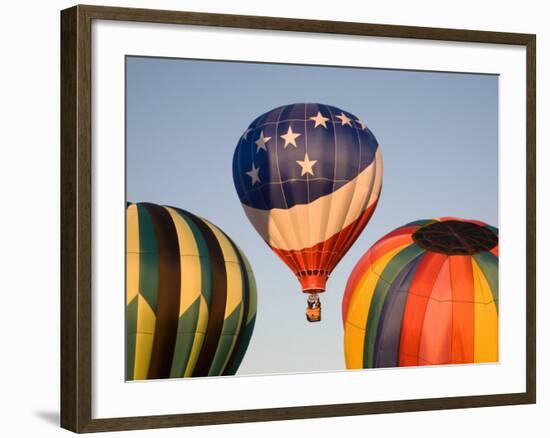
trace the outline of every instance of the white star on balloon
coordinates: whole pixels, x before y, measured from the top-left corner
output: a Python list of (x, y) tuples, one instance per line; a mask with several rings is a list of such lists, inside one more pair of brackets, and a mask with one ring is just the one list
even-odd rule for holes
[(246, 173), (250, 178), (251, 176), (251, 183), (253, 187), (256, 183), (260, 183), (261, 181), (259, 177), (259, 171), (260, 169), (255, 167), (255, 163), (252, 163), (252, 167), (250, 171), (246, 172)]
[(266, 143), (272, 138), (270, 137), (265, 137), (262, 129), (259, 139), (254, 143), (257, 145), (257, 151), (255, 152), (259, 152), (260, 149), (267, 151)]
[(347, 125), (352, 126), (351, 121), (350, 117), (349, 119), (342, 111), (341, 115), (339, 115), (335, 116), (340, 119), (342, 124), (342, 126)]
[(279, 136), (285, 140), (284, 148), (286, 149), (288, 145), (292, 145), (297, 148), (296, 139), (296, 138), (302, 135), (303, 134), (298, 133), (294, 133), (291, 126), (289, 126), (286, 134)]
[(367, 127), (365, 123), (361, 120), (359, 119), (354, 120), (360, 125), (362, 130), (365, 130)]
[(331, 119), (328, 118), (323, 116), (321, 112), (318, 111), (317, 115), (309, 117), (309, 120), (313, 120), (315, 123), (314, 128), (319, 127), (317, 126), (322, 126), (325, 128), (327, 128), (326, 122)]
[(317, 162), (319, 160), (310, 160), (307, 153), (306, 153), (303, 161), (297, 160), (296, 161), (299, 166), (301, 166), (301, 176), (303, 176), (306, 174), (311, 174), (313, 177), (314, 173), (313, 171), (313, 167)]

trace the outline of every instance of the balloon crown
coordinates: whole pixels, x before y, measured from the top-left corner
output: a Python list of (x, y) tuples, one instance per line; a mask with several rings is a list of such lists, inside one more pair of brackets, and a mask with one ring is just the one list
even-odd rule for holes
[(495, 247), (498, 243), (498, 237), (493, 231), (486, 227), (471, 222), (454, 220), (447, 220), (436, 222), (422, 227), (412, 234), (412, 238), (417, 245), (427, 250), (450, 255), (473, 255), (484, 251), (488, 251)]

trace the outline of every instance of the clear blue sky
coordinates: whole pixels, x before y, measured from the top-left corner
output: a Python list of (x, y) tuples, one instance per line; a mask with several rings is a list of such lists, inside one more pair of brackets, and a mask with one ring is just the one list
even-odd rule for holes
[[(362, 254), (380, 237), (397, 227), (413, 220), (442, 216), (453, 216), (482, 220), (498, 227), (498, 76), (368, 69), (302, 66), (128, 57), (127, 62), (127, 200), (134, 202), (151, 202), (178, 206), (209, 219), (220, 227), (238, 243), (250, 259), (257, 280), (259, 297), (256, 329), (238, 374), (317, 371), (344, 369), (341, 299), (349, 273)], [(330, 278), (326, 293), (322, 295), (323, 322), (309, 324), (304, 317), (306, 295), (301, 293), (298, 282), (292, 273), (271, 251), (248, 222), (237, 197), (232, 180), (232, 154), (241, 134), (255, 117), (278, 106), (297, 102), (319, 102), (342, 108), (361, 118), (376, 135), (383, 153), (384, 175), (381, 199), (370, 223)]]

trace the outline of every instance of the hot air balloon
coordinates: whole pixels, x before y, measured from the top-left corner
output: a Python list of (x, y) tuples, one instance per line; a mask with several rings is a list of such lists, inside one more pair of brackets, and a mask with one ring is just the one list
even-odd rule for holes
[(235, 374), (247, 349), (254, 327), (256, 312), (256, 288), (254, 276), (247, 258), (232, 240), (217, 227), (206, 220), (181, 209), (148, 203), (130, 203), (127, 208), (126, 352), (126, 379), (132, 380), (229, 375)]
[(376, 242), (356, 265), (348, 280), (342, 306), (344, 326), (344, 349), (346, 365), (349, 369), (364, 368), (492, 362), (498, 361), (498, 229), (479, 221), (472, 221), (455, 218), (441, 218), (413, 222), (394, 230)]
[(310, 103), (299, 103), (278, 107), (260, 116), (250, 124), (239, 140), (233, 157), (233, 175), (235, 187), (246, 215), (256, 230), (268, 245), (296, 275), (304, 293), (309, 294), (307, 316), (309, 321), (320, 321), (320, 301), (317, 294), (324, 292), (329, 275), (357, 238), (368, 222), (376, 207), (382, 185), (382, 164), (380, 148), (376, 139), (365, 123), (351, 113), (329, 105)]

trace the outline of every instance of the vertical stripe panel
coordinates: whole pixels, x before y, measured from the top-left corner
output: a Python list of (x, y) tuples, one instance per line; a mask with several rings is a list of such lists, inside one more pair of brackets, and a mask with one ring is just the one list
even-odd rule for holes
[(139, 292), (147, 301), (154, 312), (156, 313), (158, 288), (158, 273), (159, 265), (157, 244), (155, 231), (151, 216), (142, 203), (137, 205), (139, 220), (139, 245), (140, 261)]
[(173, 378), (184, 377), (185, 371), (189, 362), (189, 358), (191, 355), (193, 345), (196, 335), (196, 326), (198, 318), (200, 305), (200, 295), (184, 312), (179, 318), (176, 338), (170, 373), (170, 377)]
[(363, 349), (365, 333), (365, 329), (358, 327), (346, 320), (344, 327), (344, 353), (346, 365), (346, 368), (351, 369), (363, 369)]
[(394, 256), (386, 266), (381, 274), (381, 280), (377, 283), (369, 309), (365, 339), (365, 344), (363, 356), (363, 366), (369, 368), (374, 367), (374, 359), (375, 346), (379, 325), (380, 317), (384, 303), (391, 285), (406, 266), (419, 255), (425, 251), (415, 244), (411, 244)]
[(489, 285), (492, 295), (493, 299), (496, 303), (497, 313), (498, 311), (499, 288), (498, 263), (498, 257), (489, 252), (483, 252), (473, 256), (474, 260), (478, 266), (481, 270)]
[(257, 287), (251, 265), (248, 260), (244, 253), (237, 247), (240, 256), (244, 264), (248, 286), (248, 312), (245, 320), (246, 324), (250, 324), (255, 318), (257, 310)]
[(418, 359), (425, 315), (427, 304), (437, 277), (446, 257), (442, 254), (427, 252), (418, 267), (414, 278), (412, 282), (407, 300), (403, 319), (400, 343), (400, 349), (399, 366), (415, 366), (419, 364)]
[(226, 235), (213, 225), (207, 221), (205, 221), (216, 237), (222, 250), (226, 269), (227, 289), (226, 304), (222, 329), (219, 343), (209, 371), (209, 375), (217, 375), (221, 374), (234, 346), (239, 328), (243, 317), (243, 274), (241, 268), (239, 257), (235, 248)]
[(168, 207), (167, 209), (174, 224), (177, 235), (178, 241), (180, 261), (180, 280), (181, 288), (179, 308), (179, 314), (180, 316), (194, 303), (201, 293), (201, 262), (198, 247), (195, 238), (191, 229), (185, 220), (173, 209)]
[(138, 212), (136, 204), (128, 207), (126, 214), (126, 304), (130, 303), (135, 298), (139, 292), (139, 256), (140, 248), (139, 233)]
[(170, 376), (171, 365), (175, 347), (179, 314), (180, 292), (180, 271), (179, 248), (177, 234), (174, 224), (168, 211), (159, 205), (143, 204), (152, 218), (156, 236), (159, 261), (158, 272), (158, 289), (156, 315), (156, 324), (150, 363), (148, 374), (148, 378), (153, 379), (166, 378)]
[(446, 364), (451, 362), (452, 315), (452, 296), (450, 274), (450, 265), (448, 257), (441, 268), (434, 283), (426, 309), (423, 325), (419, 353), (419, 365)]
[(209, 318), (209, 308), (204, 297), (202, 295), (199, 300), (199, 306), (197, 326), (189, 358), (184, 373), (184, 377), (192, 377), (199, 356), (203, 346)]
[(137, 330), (137, 307), (138, 297), (136, 296), (126, 307), (126, 352), (126, 380), (134, 380), (134, 372)]
[(142, 204), (135, 204), (138, 216), (139, 240), (139, 292), (137, 304), (137, 328), (135, 350), (134, 379), (139, 380), (147, 379), (151, 356), (153, 338), (156, 325), (156, 312), (158, 288), (158, 268), (159, 262), (156, 236), (151, 216)]
[(475, 327), (474, 350), (474, 362), (498, 362), (498, 316), (495, 302), (493, 300), (489, 284), (475, 260), (472, 264), (474, 281), (475, 299), (474, 309), (475, 317), (474, 323)]
[(196, 364), (192, 374), (193, 377), (203, 377), (208, 376), (209, 369), (217, 349), (223, 326), (226, 306), (227, 294), (227, 276), (223, 252), (217, 239), (211, 228), (200, 218), (188, 212), (182, 211), (188, 217), (198, 229), (205, 241), (211, 261), (212, 289), (211, 301), (209, 311), (209, 316), (201, 349), (196, 360)]
[(174, 352), (170, 374), (170, 378), (183, 377), (188, 364), (196, 334), (200, 305), (202, 269), (198, 246), (193, 232), (187, 222), (180, 214), (170, 207), (166, 207), (174, 224), (178, 238), (180, 263), (180, 289), (179, 318)]
[(474, 359), (474, 290), (472, 266), (472, 258), (468, 256), (450, 256), (450, 264), (451, 280), (453, 295), (452, 340), (452, 363), (472, 363)]
[(215, 226), (209, 222), (203, 219), (204, 223), (209, 227), (217, 240), (222, 252), (226, 270), (227, 284), (227, 292), (225, 313), (224, 316), (228, 317), (242, 301), (242, 277), (239, 262), (240, 262), (236, 252), (233, 246), (225, 234)]
[(126, 215), (126, 305), (125, 313), (126, 325), (126, 341), (125, 345), (126, 353), (126, 380), (134, 380), (134, 371), (137, 331), (137, 318), (139, 286), (139, 230), (137, 206), (131, 204), (127, 206)]
[(396, 279), (391, 285), (380, 316), (380, 320), (376, 340), (374, 354), (374, 367), (394, 367), (398, 366), (399, 358), (399, 351), (401, 327), (407, 297), (416, 269), (424, 254), (421, 254), (414, 259), (401, 271)]
[[(191, 349), (184, 372), (184, 377), (189, 377), (193, 375), (194, 369), (203, 345), (210, 315), (210, 309), (212, 302), (213, 291), (212, 284), (213, 280), (212, 275), (212, 263), (207, 245), (200, 230), (193, 221), (187, 212), (178, 208), (170, 207), (173, 212), (177, 213), (189, 228), (192, 233), (200, 261), (200, 280), (201, 286), (195, 332), (192, 342)], [(188, 248), (180, 246), (180, 254), (188, 254)]]
[(156, 324), (156, 318), (154, 313), (146, 299), (142, 295), (138, 295), (138, 302), (137, 330), (136, 343), (136, 349), (134, 369), (134, 376), (135, 380), (143, 380), (148, 378), (148, 374), (151, 358), (153, 341)]
[(247, 270), (248, 266), (248, 261), (245, 262), (245, 257), (236, 245), (230, 241), (237, 256), (239, 261), (239, 265), (241, 269), (241, 275), (243, 280), (242, 299), (242, 313), (237, 330), (237, 336), (231, 352), (224, 363), (222, 375), (231, 375), (236, 374), (248, 346), (250, 338), (245, 337), (247, 333), (246, 327), (249, 319), (250, 291), (250, 277), (252, 274)]
[(216, 353), (209, 372), (209, 375), (213, 376), (222, 375), (232, 351), (235, 347), (243, 315), (243, 309), (241, 304), (224, 320), (224, 325)]

